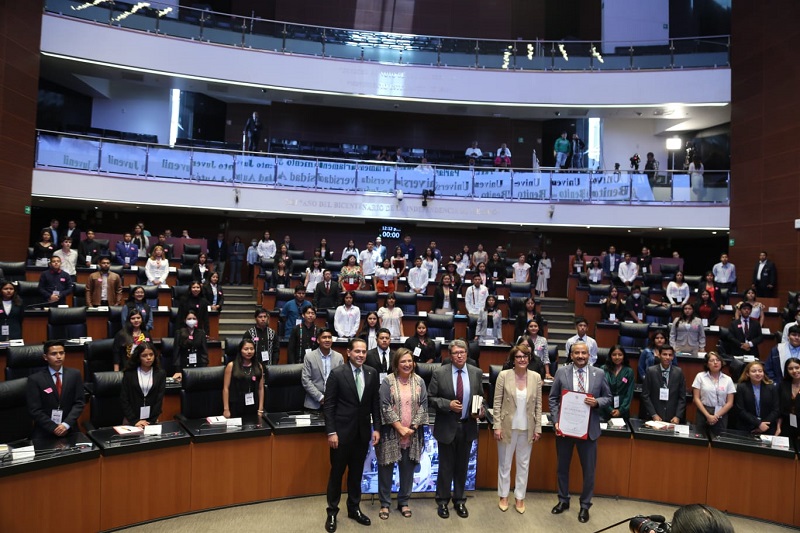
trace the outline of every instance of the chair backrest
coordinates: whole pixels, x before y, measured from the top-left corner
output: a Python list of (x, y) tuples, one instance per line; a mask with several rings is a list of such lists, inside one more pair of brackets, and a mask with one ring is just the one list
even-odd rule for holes
[[(105, 371), (107, 372), (96, 372), (93, 377), (94, 386), (90, 400), (90, 422), (96, 428), (107, 427), (122, 424), (124, 417), (120, 396), (123, 372)], [(136, 421), (127, 421), (132, 424)]]
[(44, 304), (43, 298), (38, 290), (38, 282), (33, 282), (21, 280), (17, 282), (18, 293), (23, 302), (23, 306), (27, 307), (36, 304)]
[(525, 303), (529, 296), (523, 297), (511, 297), (509, 300), (509, 318), (513, 319), (521, 312), (525, 309)]
[(620, 330), (619, 343), (626, 349), (626, 353), (629, 352), (628, 348), (632, 348), (630, 351), (631, 354), (638, 354), (640, 349), (646, 347), (649, 339), (649, 324), (621, 323)]
[(648, 324), (654, 323), (662, 325), (666, 325), (670, 322), (671, 316), (671, 309), (668, 307), (664, 307), (660, 305), (652, 304), (648, 304), (645, 310), (646, 320)]
[(396, 301), (396, 305), (403, 311), (404, 315), (417, 315), (417, 296), (415, 293), (407, 292), (395, 292)]
[(294, 261), (298, 260), (303, 259), (305, 254), (304, 250), (288, 250), (288, 254), (290, 258)]
[(353, 291), (354, 301), (354, 305), (358, 306), (363, 311), (369, 312), (370, 311), (377, 311), (378, 307), (377, 303), (378, 291), (357, 290)]
[(335, 280), (338, 279), (339, 273), (343, 265), (343, 261), (330, 260), (326, 260), (325, 269), (330, 270), (332, 274), (332, 278)]
[(186, 286), (190, 285), (193, 280), (192, 271), (191, 267), (187, 268), (181, 268), (177, 269), (177, 286)]
[(107, 337), (111, 339), (121, 330), (122, 326), (122, 310), (123, 306), (109, 306), (109, 314), (107, 324)]
[(181, 403), (181, 414), (188, 419), (196, 419), (220, 415), (223, 410), (222, 395), (225, 366), (215, 366), (213, 367), (187, 368), (182, 370), (182, 387), (180, 395)]
[(679, 264), (671, 263), (662, 263), (659, 267), (659, 271), (663, 278), (663, 279), (670, 280), (674, 279), (675, 274), (680, 270)]
[(473, 340), (468, 342), (468, 359), (467, 363), (470, 364), (474, 363), (474, 365), (479, 367), (480, 353), (480, 345), (478, 341)]
[[(224, 336), (225, 343), (224, 358), (223, 364), (225, 365), (229, 362), (234, 361), (238, 351), (238, 347), (241, 342), (243, 338), (243, 335), (236, 336)], [(260, 354), (257, 354), (258, 360), (260, 360)]]
[(172, 297), (172, 305), (177, 306), (182, 298), (184, 298), (189, 294), (190, 290), (190, 286), (188, 285), (178, 285), (171, 287)]
[(275, 309), (279, 310), (288, 302), (294, 299), (294, 289), (290, 288), (284, 288), (280, 289), (276, 289)]
[(426, 317), (425, 321), (428, 328), (428, 335), (433, 338), (436, 337), (443, 337), (447, 340), (452, 340), (454, 337), (454, 319), (453, 315), (448, 315), (430, 314)]
[(657, 289), (661, 289), (663, 285), (663, 275), (661, 274), (648, 273), (644, 275), (644, 279), (643, 284), (648, 287), (656, 288)]
[(610, 284), (589, 284), (589, 292), (588, 301), (591, 302), (596, 303), (609, 294), (611, 286)]
[(301, 381), (303, 364), (297, 364), (275, 365), (267, 366), (265, 380), (265, 411), (270, 412), (302, 411), (306, 393)]
[(524, 283), (518, 282), (512, 282), (509, 287), (510, 297), (518, 297), (525, 298), (530, 297), (531, 291), (531, 283), (529, 282)]
[(28, 412), (26, 391), (27, 387), (27, 377), (0, 382), (0, 421), (0, 443), (6, 443), (30, 437), (32, 430), (32, 421)]
[(703, 278), (702, 276), (698, 275), (685, 275), (684, 280), (689, 286), (692, 292), (697, 290)]
[(301, 274), (305, 273), (306, 268), (309, 267), (309, 261), (304, 259), (294, 259), (291, 268), (292, 274)]
[[(95, 239), (95, 242), (98, 246), (99, 256), (104, 257), (110, 257), (109, 251), (110, 241), (109, 239)], [(73, 245), (74, 247), (74, 242)]]
[[(597, 352), (597, 358), (593, 366), (600, 368), (604, 366), (608, 358), (610, 348), (604, 347), (598, 347)], [(551, 374), (552, 376), (552, 369)]]
[(476, 335), (477, 323), (479, 315), (473, 314), (469, 314), (467, 321), (467, 339), (473, 339)]
[(429, 386), (434, 371), (442, 365), (439, 363), (430, 363), (420, 362), (416, 364), (416, 373), (422, 378), (426, 385), (426, 387)]
[(275, 260), (273, 259), (265, 259), (260, 263), (262, 268), (262, 273), (265, 269), (268, 270), (273, 270), (275, 266)]
[(136, 273), (136, 283), (139, 285), (146, 285), (147, 281), (147, 277), (145, 268), (139, 268)]
[(5, 380), (11, 380), (26, 377), (35, 372), (39, 371), (47, 366), (47, 364), (43, 357), (44, 349), (42, 344), (35, 345), (13, 346), (8, 348), (7, 357), (7, 364), (5, 372)]
[(586, 272), (582, 272), (578, 274), (578, 286), (583, 287), (588, 287), (589, 285), (589, 278), (587, 273)]
[(199, 255), (202, 251), (201, 245), (197, 244), (183, 244), (183, 253), (186, 254)]
[(199, 254), (188, 254), (184, 252), (181, 258), (181, 266), (184, 268), (188, 268), (190, 269), (198, 262)]
[(145, 300), (157, 300), (158, 298), (159, 286), (143, 286), (144, 291), (145, 295)]
[(47, 331), (48, 340), (57, 339), (69, 339), (87, 336), (86, 312), (86, 308), (70, 308), (64, 309), (52, 307), (49, 311)]
[[(495, 392), (496, 382), (500, 372), (503, 370), (503, 366), (494, 364), (489, 366), (489, 378), (490, 398), (494, 399)], [(551, 373), (552, 376), (552, 370)]]
[(160, 349), (161, 365), (166, 371), (168, 376), (174, 375), (178, 369), (173, 368), (174, 348), (174, 338), (171, 336), (167, 337), (162, 337), (160, 343)]
[(2, 269), (4, 279), (8, 281), (15, 281), (20, 282), (26, 280), (26, 265), (25, 261), (15, 262), (0, 261), (0, 269)]
[(73, 290), (73, 307), (86, 307), (86, 285), (82, 283), (75, 283)]
[(558, 368), (558, 346), (553, 343), (548, 343), (548, 356), (550, 363), (550, 375), (554, 376)]
[(86, 381), (91, 382), (95, 373), (113, 371), (113, 350), (114, 338), (102, 339), (94, 340), (84, 345), (84, 374)]

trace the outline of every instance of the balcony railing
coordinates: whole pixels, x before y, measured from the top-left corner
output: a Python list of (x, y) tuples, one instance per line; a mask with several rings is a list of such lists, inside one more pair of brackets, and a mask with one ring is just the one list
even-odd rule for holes
[(307, 157), (298, 155), (240, 152), (169, 146), (46, 131), (38, 131), (36, 167), (71, 170), (149, 180), (175, 180), (231, 186), (297, 189), (349, 194), (374, 194), (395, 195), (400, 190), (405, 195), (433, 195), (441, 197), (519, 202), (544, 202), (636, 204), (672, 204), (727, 205), (729, 201), (729, 171), (708, 171), (701, 177), (694, 178), (683, 171), (662, 171), (648, 172), (591, 170), (557, 171), (553, 169), (497, 168), (386, 163), (377, 161)]
[(593, 71), (649, 70), (728, 67), (730, 59), (730, 35), (689, 38), (615, 42), (475, 39), (390, 33), (295, 24), (176, 6), (150, 1), (146, 5), (107, 0), (78, 1), (64, 0), (45, 0), (45, 11), (124, 28), (199, 41), (257, 50), (374, 62), (449, 67), (544, 71), (548, 70)]

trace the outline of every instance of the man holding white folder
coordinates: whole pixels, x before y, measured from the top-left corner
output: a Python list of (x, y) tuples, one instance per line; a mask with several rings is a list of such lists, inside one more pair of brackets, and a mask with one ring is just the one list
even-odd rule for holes
[[(558, 503), (552, 509), (552, 514), (559, 514), (570, 508), (569, 479), (569, 472), (573, 449), (577, 447), (583, 475), (583, 488), (580, 499), (579, 521), (585, 524), (589, 519), (589, 510), (593, 494), (597, 456), (597, 439), (601, 433), (599, 414), (601, 408), (609, 405), (612, 401), (611, 392), (602, 370), (588, 365), (589, 357), (589, 347), (584, 341), (578, 341), (571, 345), (572, 364), (559, 368), (555, 376), (549, 397), (550, 415), (555, 426), (556, 434)], [(568, 421), (566, 408), (563, 414), (565, 430), (568, 423), (571, 429), (580, 426), (581, 416), (586, 417), (586, 431), (570, 429), (569, 434), (561, 433), (560, 422), (563, 392), (580, 394), (580, 396), (571, 396), (563, 401), (574, 405), (573, 399), (582, 397), (583, 404), (588, 407), (588, 413), (581, 415), (580, 405), (570, 411)]]

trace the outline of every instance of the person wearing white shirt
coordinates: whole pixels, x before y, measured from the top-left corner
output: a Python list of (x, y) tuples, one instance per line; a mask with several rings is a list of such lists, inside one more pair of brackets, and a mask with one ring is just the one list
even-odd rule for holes
[(630, 253), (624, 252), (624, 261), (619, 265), (618, 274), (621, 281), (629, 286), (634, 282), (638, 274), (638, 265), (632, 262), (631, 259)]
[(472, 145), (465, 150), (465, 157), (477, 160), (481, 158), (483, 154), (481, 149), (478, 146), (478, 141), (476, 140), (472, 142)]
[(375, 273), (376, 266), (380, 261), (380, 254), (374, 249), (374, 245), (372, 241), (367, 243), (367, 249), (361, 252), (359, 257), (362, 270), (364, 276), (373, 276)]
[(796, 325), (800, 326), (800, 310), (796, 313), (796, 318), (795, 322), (791, 322), (787, 323), (783, 330), (781, 339), (781, 343), (786, 343), (789, 339), (789, 329)]
[(502, 143), (500, 147), (497, 150), (496, 155), (496, 159), (499, 158), (503, 161), (505, 161), (507, 165), (510, 165), (511, 157), (512, 157), (511, 152), (508, 148), (506, 143)]
[(714, 265), (712, 269), (714, 276), (715, 283), (721, 287), (719, 288), (730, 288), (735, 287), (737, 279), (735, 265), (729, 262), (727, 253), (723, 253), (720, 258), (720, 262)]
[(60, 244), (63, 246), (52, 255), (61, 258), (61, 269), (74, 278), (76, 275), (76, 265), (78, 258), (78, 254), (76, 250), (72, 250), (71, 247), (72, 242), (71, 238), (65, 236)]
[(588, 330), (588, 323), (586, 319), (582, 317), (577, 317), (575, 321), (576, 329), (577, 334), (571, 337), (566, 341), (565, 346), (566, 352), (570, 355), (572, 345), (578, 342), (582, 342), (586, 344), (589, 350), (589, 364), (594, 365), (597, 359), (598, 346), (596, 341), (587, 334)]
[(379, 256), (378, 265), (384, 259), (388, 257), (387, 255), (387, 251), (386, 247), (382, 245), (382, 239), (379, 235), (375, 241), (375, 250)]
[(352, 292), (346, 292), (343, 298), (344, 304), (338, 307), (335, 312), (334, 321), (334, 328), (338, 337), (351, 338), (355, 337), (358, 331), (361, 317), (360, 309), (356, 306), (352, 305), (354, 298)]
[(427, 270), (422, 267), (422, 259), (418, 256), (415, 260), (415, 266), (408, 272), (407, 281), (410, 291), (419, 294), (424, 294), (429, 282), (429, 274)]
[(473, 275), (473, 285), (466, 290), (465, 299), (465, 303), (468, 313), (478, 315), (484, 309), (486, 300), (489, 294), (488, 290), (482, 283), (482, 277), (478, 274)]
[(530, 281), (530, 273), (531, 265), (525, 262), (525, 254), (520, 254), (518, 262), (513, 265), (514, 278), (514, 282), (525, 283)]
[(265, 231), (263, 239), (258, 242), (257, 249), (258, 257), (259, 261), (263, 263), (265, 260), (273, 259), (276, 253), (277, 249), (274, 240), (270, 239), (270, 233)]

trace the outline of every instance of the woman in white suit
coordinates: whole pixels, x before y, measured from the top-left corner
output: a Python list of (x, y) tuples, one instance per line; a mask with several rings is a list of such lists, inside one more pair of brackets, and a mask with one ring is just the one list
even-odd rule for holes
[(515, 500), (515, 510), (521, 514), (525, 512), (525, 499), (532, 442), (538, 441), (541, 436), (542, 380), (538, 373), (528, 370), (530, 355), (530, 348), (524, 345), (517, 345), (510, 350), (508, 360), (512, 368), (501, 372), (496, 381), (493, 410), (494, 418), (494, 436), (498, 443), (498, 482), (499, 508), (504, 512), (508, 510), (508, 497), (510, 489), (510, 473), (512, 460), (516, 455)]

